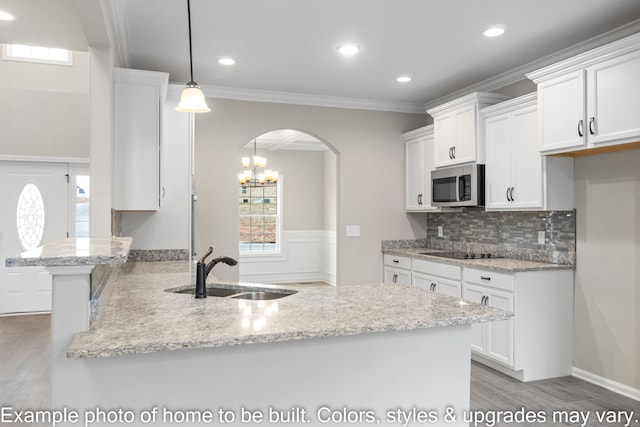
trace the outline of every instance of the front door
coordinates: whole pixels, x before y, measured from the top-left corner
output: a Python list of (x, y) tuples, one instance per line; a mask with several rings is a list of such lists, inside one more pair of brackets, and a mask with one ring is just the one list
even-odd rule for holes
[(67, 236), (68, 212), (68, 178), (69, 168), (67, 163), (0, 162), (0, 199), (2, 203), (0, 209), (0, 314), (41, 311), (49, 311), (51, 307), (51, 275), (42, 267), (5, 267), (5, 258), (14, 257), (20, 253)]

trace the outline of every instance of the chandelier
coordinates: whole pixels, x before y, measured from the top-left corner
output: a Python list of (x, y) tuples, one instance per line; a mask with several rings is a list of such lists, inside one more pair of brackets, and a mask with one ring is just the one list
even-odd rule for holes
[(265, 157), (257, 156), (257, 145), (255, 137), (254, 140), (254, 154), (252, 158), (243, 156), (241, 160), (244, 171), (238, 177), (240, 185), (244, 186), (253, 187), (275, 186), (279, 177), (279, 173), (266, 168), (267, 159)]

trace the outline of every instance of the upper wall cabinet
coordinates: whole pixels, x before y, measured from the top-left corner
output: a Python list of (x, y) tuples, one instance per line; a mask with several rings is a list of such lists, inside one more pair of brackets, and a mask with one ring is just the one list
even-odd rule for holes
[(636, 34), (526, 75), (538, 85), (540, 144), (540, 151), (545, 154), (554, 154), (638, 141), (640, 136), (640, 46), (640, 34)]
[(431, 172), (434, 168), (434, 148), (433, 125), (431, 125), (402, 134), (405, 141), (405, 208), (407, 212), (423, 212), (437, 210), (439, 209), (431, 205), (431, 183), (430, 176)]
[(535, 93), (482, 109), (482, 114), (485, 120), (486, 144), (486, 163), (485, 194), (487, 210), (566, 210), (573, 209), (573, 159), (566, 157), (554, 157), (542, 156), (538, 150), (537, 98)]
[(114, 72), (114, 123), (115, 127), (114, 156), (114, 209), (124, 211), (155, 211), (160, 207), (161, 170), (162, 110), (166, 96), (169, 74), (165, 73), (137, 70), (116, 68)]
[(484, 132), (483, 123), (479, 115), (479, 110), (484, 107), (504, 101), (512, 97), (506, 95), (491, 93), (475, 92), (426, 111), (434, 118), (435, 156), (435, 168), (473, 162), (484, 163)]

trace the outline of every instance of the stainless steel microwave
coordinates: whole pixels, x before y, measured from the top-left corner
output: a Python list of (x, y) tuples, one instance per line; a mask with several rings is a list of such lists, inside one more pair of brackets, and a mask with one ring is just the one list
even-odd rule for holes
[(442, 207), (467, 207), (484, 206), (484, 173), (485, 169), (483, 164), (469, 164), (471, 165), (455, 166), (435, 170), (431, 172), (432, 200), (432, 205)]

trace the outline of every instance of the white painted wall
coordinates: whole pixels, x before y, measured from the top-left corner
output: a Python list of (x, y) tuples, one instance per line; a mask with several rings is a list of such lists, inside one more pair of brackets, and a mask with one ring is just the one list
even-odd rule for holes
[[(215, 99), (208, 99), (213, 112), (196, 116), (195, 135), (195, 175), (198, 197), (196, 209), (196, 248), (200, 255), (209, 244), (213, 244), (215, 252), (238, 257), (237, 237), (238, 213), (236, 204), (239, 149), (255, 136), (274, 129), (289, 128), (307, 132), (331, 144), (338, 152), (338, 230), (337, 235), (338, 257), (338, 285), (380, 281), (382, 268), (381, 239), (414, 239), (415, 235), (412, 226), (419, 226), (404, 213), (404, 171), (403, 164), (404, 148), (401, 133), (425, 125), (426, 115), (305, 106)], [(214, 273), (218, 278), (235, 281), (238, 276), (237, 268), (222, 268)], [(346, 224), (361, 226), (362, 235), (358, 238), (345, 238), (343, 230)]]
[(0, 60), (0, 127), (2, 134), (0, 141), (0, 155), (9, 156), (68, 157), (89, 158), (89, 55), (85, 52), (74, 52), (74, 66), (65, 66)]
[(579, 158), (575, 159), (575, 198), (577, 213), (577, 265), (575, 285), (574, 367), (640, 390), (640, 301), (640, 150), (634, 150)]

